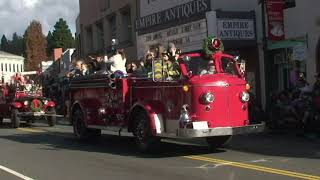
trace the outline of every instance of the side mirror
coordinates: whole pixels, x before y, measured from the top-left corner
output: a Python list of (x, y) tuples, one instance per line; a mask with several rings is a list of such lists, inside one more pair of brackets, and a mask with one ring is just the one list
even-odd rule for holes
[(240, 56), (235, 56), (234, 59), (237, 63), (238, 62), (240, 61)]

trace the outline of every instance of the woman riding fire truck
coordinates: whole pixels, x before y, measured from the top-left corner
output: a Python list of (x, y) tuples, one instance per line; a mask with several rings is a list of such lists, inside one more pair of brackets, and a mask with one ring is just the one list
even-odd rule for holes
[(152, 67), (152, 77), (144, 76), (133, 76), (117, 77), (112, 74), (106, 75), (92, 75), (85, 77), (77, 77), (71, 80), (70, 89), (71, 108), (70, 112), (75, 136), (80, 139), (94, 138), (101, 135), (101, 130), (122, 135), (133, 134), (138, 147), (143, 151), (151, 150), (163, 138), (205, 138), (211, 147), (220, 147), (230, 140), (233, 135), (260, 132), (264, 130), (264, 124), (251, 124), (248, 115), (249, 87), (239, 67), (239, 63), (235, 57), (224, 53), (221, 41), (213, 36), (204, 40), (204, 53), (187, 53), (180, 56), (178, 61), (181, 77), (170, 80), (161, 75), (162, 67), (162, 60), (154, 60)]

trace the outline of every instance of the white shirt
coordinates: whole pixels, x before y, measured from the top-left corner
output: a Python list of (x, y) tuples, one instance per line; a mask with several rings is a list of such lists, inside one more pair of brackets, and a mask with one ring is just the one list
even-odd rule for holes
[(123, 72), (124, 74), (128, 73), (126, 71), (125, 63), (126, 65), (126, 59), (122, 59), (122, 56), (119, 54), (117, 54), (109, 58), (108, 62), (106, 63), (111, 63), (110, 71), (111, 70), (113, 72), (118, 71), (118, 70)]

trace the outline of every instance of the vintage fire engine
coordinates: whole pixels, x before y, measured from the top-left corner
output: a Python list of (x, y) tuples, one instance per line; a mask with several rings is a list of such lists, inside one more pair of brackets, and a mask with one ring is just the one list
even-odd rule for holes
[(118, 79), (115, 74), (86, 76), (73, 79), (70, 85), (70, 96), (72, 105), (70, 110), (75, 136), (80, 139), (94, 138), (101, 135), (101, 130), (121, 135), (134, 134), (138, 147), (142, 150), (148, 150), (156, 144), (162, 138), (205, 138), (210, 146), (217, 147), (224, 145), (233, 135), (248, 133), (256, 133), (264, 130), (264, 124), (250, 124), (248, 117), (248, 103), (249, 99), (248, 86), (240, 69), (239, 64), (235, 57), (221, 52), (217, 52), (209, 58), (200, 53), (184, 54), (179, 60), (182, 75), (180, 79), (170, 81), (157, 75), (157, 66), (154, 62), (152, 78), (130, 75)]
[[(22, 75), (18, 77), (14, 77), (12, 85), (5, 84), (1, 84), (0, 88), (0, 124), (2, 124), (4, 118), (10, 118), (12, 127), (17, 129), (20, 125), (21, 121), (28, 123), (32, 123), (36, 120), (45, 119), (50, 127), (56, 125), (56, 118), (55, 103), (49, 99), (45, 97), (43, 97), (41, 87), (38, 83), (34, 84), (34, 80), (30, 80), (30, 82), (20, 82), (25, 80), (18, 79), (24, 77)], [(36, 72), (25, 72), (24, 74), (29, 76), (36, 75)], [(32, 84), (29, 83), (32, 82)]]

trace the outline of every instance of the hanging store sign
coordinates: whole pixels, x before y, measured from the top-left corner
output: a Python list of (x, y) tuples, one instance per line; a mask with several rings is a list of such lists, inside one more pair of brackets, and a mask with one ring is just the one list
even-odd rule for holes
[(278, 40), (283, 40), (285, 39), (284, 24), (284, 15), (283, 10), (285, 6), (285, 4), (283, 0), (266, 0), (267, 6), (268, 27), (268, 36), (269, 40), (280, 41)]
[(188, 19), (190, 18), (201, 15), (205, 15), (205, 11), (206, 12), (210, 10), (210, 0), (196, 0), (180, 5), (179, 5), (169, 9), (139, 18), (136, 21), (136, 30), (139, 31), (150, 28), (152, 27), (166, 24), (171, 23), (179, 24), (183, 20), (187, 20), (191, 21), (193, 19)]
[(223, 40), (255, 40), (255, 29), (254, 20), (252, 19), (218, 19), (217, 24), (218, 33), (218, 37)]
[(202, 48), (203, 39), (207, 38), (207, 26), (206, 19), (200, 20), (185, 24), (158, 31), (137, 36), (137, 41), (138, 57), (143, 57), (147, 51), (156, 47), (160, 44), (166, 48), (170, 42), (174, 43), (178, 48), (182, 50), (182, 52), (188, 52), (198, 50)]
[(306, 60), (307, 56), (307, 49), (305, 44), (301, 44), (301, 45), (294, 46), (292, 50), (292, 58), (295, 60), (302, 61)]

